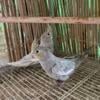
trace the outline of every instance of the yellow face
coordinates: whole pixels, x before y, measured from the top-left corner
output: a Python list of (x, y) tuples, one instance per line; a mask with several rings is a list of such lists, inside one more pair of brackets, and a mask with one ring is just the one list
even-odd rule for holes
[(47, 37), (52, 39), (53, 37), (51, 32), (49, 32), (45, 35), (47, 35)]
[(52, 30), (50, 26), (51, 25), (48, 25), (47, 29), (48, 30), (43, 33), (41, 38), (45, 40), (46, 39), (52, 39), (53, 37)]
[(46, 40), (45, 39), (47, 40), (50, 39), (54, 38), (53, 37), (51, 32), (46, 32), (42, 35), (42, 39)]
[(35, 55), (38, 59), (42, 59), (43, 57), (43, 53), (37, 50)]
[(38, 47), (34, 50), (34, 56), (38, 59), (40, 60), (44, 58), (45, 56), (45, 50), (41, 49)]

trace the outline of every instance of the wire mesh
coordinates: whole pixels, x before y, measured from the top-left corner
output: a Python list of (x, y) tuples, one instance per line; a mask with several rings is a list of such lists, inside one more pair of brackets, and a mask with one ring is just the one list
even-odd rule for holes
[(97, 62), (88, 59), (85, 63), (82, 64), (70, 78), (66, 81), (65, 81), (63, 86), (61, 87), (57, 86), (56, 81), (48, 77), (45, 73), (41, 68), (40, 66), (35, 65), (31, 67), (23, 69), (24, 68), (13, 70), (14, 71), (9, 71), (0, 75), (0, 99), (5, 100), (7, 99), (12, 100), (50, 100), (100, 100), (100, 66)]

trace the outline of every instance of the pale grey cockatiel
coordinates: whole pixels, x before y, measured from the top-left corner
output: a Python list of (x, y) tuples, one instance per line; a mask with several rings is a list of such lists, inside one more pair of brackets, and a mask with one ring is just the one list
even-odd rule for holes
[(71, 74), (73, 74), (75, 70), (84, 60), (87, 56), (85, 55), (89, 52), (85, 51), (87, 52), (82, 55), (84, 56), (78, 56), (74, 58), (70, 59), (66, 59), (57, 57), (50, 52), (47, 48), (41, 47), (40, 46), (38, 47), (33, 51), (33, 55), (39, 60), (39, 62), (44, 70), (48, 76), (56, 80), (64, 81), (68, 79), (69, 78)]
[[(37, 59), (32, 56), (32, 52), (34, 49), (35, 48), (39, 45), (37, 39), (35, 38), (32, 44), (31, 48), (31, 52), (27, 55), (25, 56), (21, 59), (15, 62), (8, 63), (8, 65), (19, 67), (25, 67), (35, 64), (39, 63)], [(53, 53), (54, 52), (53, 39), (53, 35), (51, 27), (48, 25), (47, 30), (41, 35), (40, 40), (40, 46), (48, 48), (50, 51), (51, 52)]]
[(54, 46), (53, 39), (53, 35), (51, 27), (48, 25), (48, 28), (46, 32), (44, 32), (44, 33), (41, 37), (40, 42), (40, 46), (48, 48), (49, 51), (53, 53), (54, 51)]

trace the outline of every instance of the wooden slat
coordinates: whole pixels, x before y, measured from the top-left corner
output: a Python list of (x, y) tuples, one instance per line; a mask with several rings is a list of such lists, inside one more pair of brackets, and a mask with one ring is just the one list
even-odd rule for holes
[(100, 24), (100, 17), (90, 17), (86, 18), (72, 17), (0, 17), (0, 22), (6, 23), (4, 22), (11, 23), (61, 23), (76, 24)]

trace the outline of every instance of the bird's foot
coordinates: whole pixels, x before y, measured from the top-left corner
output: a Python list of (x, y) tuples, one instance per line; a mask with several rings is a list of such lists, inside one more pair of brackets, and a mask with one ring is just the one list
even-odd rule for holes
[(56, 81), (57, 85), (57, 86), (62, 87), (64, 85), (64, 81), (58, 80)]

